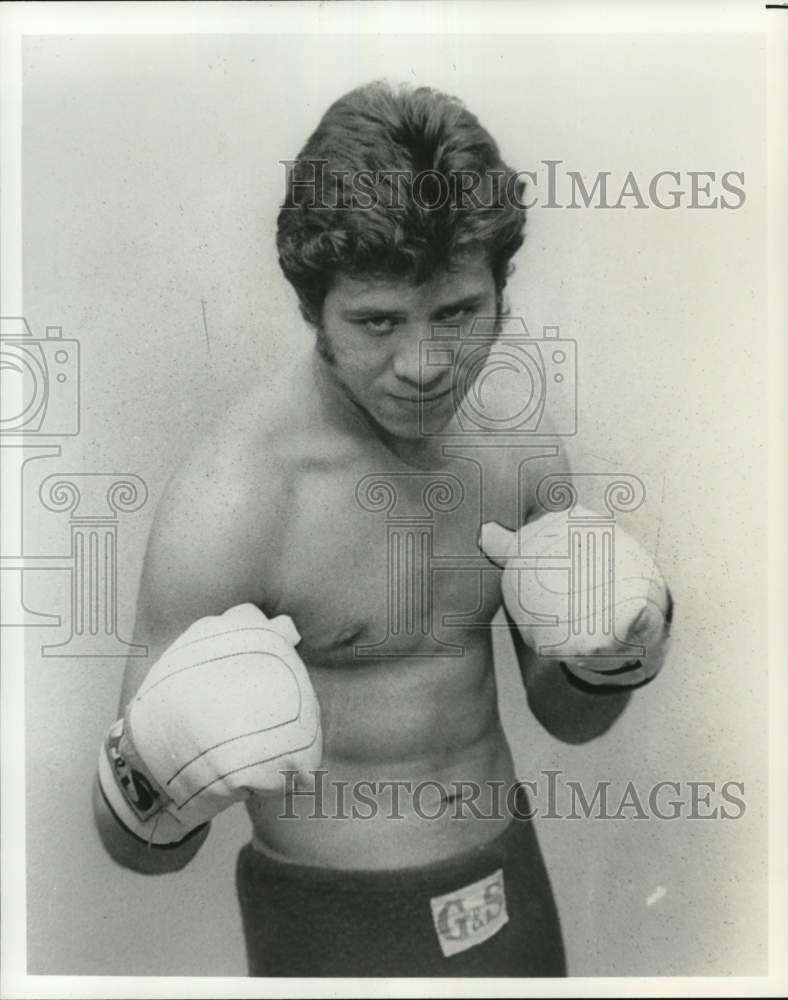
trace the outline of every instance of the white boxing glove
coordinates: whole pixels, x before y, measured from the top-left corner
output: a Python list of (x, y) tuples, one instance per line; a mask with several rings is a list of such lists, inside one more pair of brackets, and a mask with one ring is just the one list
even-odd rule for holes
[(650, 554), (617, 523), (610, 534), (588, 530), (570, 532), (571, 523), (589, 528), (600, 518), (578, 504), (573, 510), (548, 513), (513, 532), (493, 522), (483, 525), (478, 545), (492, 561), (504, 568), (501, 585), (504, 604), (526, 643), (541, 655), (560, 660), (571, 674), (592, 685), (636, 686), (654, 677), (664, 661), (673, 602), (659, 568)]
[(119, 822), (148, 844), (169, 845), (179, 842), (229, 806), (255, 793), (273, 792), (283, 787), (282, 771), (305, 771), (319, 767), (323, 750), (319, 706), (305, 666), (294, 649), (301, 639), (289, 616), (279, 616), (270, 621), (256, 606), (244, 603), (221, 615), (199, 619), (164, 652), (107, 736), (99, 759), (99, 781), (106, 800)]

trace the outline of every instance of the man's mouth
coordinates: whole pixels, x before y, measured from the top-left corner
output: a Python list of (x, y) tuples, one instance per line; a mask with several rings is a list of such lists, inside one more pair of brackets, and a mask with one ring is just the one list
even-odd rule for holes
[(413, 396), (405, 396), (389, 393), (392, 398), (405, 402), (413, 404), (426, 403), (431, 403), (444, 398), (451, 392), (451, 387), (431, 394), (421, 394)]

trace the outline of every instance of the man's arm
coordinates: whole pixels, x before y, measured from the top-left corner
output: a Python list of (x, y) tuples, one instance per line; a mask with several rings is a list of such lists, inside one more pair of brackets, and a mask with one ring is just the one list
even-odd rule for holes
[(519, 629), (504, 608), (525, 688), (528, 703), (534, 715), (549, 733), (563, 742), (577, 744), (587, 742), (605, 733), (623, 712), (631, 697), (631, 691), (625, 688), (592, 689), (577, 682), (558, 660), (541, 657), (524, 642)]
[[(562, 666), (560, 661), (540, 656), (524, 642), (520, 631), (505, 608), (505, 613), (525, 688), (528, 703), (534, 715), (549, 733), (566, 743), (584, 743), (601, 735), (609, 729), (625, 709), (631, 697), (631, 692), (625, 689), (609, 689), (594, 691), (578, 683)], [(557, 455), (530, 460), (526, 467), (528, 473), (525, 483), (525, 496), (520, 507), (525, 511), (525, 523), (532, 523), (545, 514), (545, 509), (537, 502), (536, 493), (539, 482), (547, 475), (570, 475), (570, 468), (567, 455), (561, 438), (555, 435), (550, 441), (558, 448)], [(547, 417), (544, 429), (548, 435), (552, 428)]]
[(200, 849), (208, 835), (210, 826), (203, 826), (178, 845), (166, 848), (161, 846), (152, 847), (136, 837), (121, 824), (111, 808), (96, 777), (94, 781), (93, 803), (94, 819), (99, 836), (106, 851), (115, 862), (124, 867), (142, 874), (166, 874), (181, 870), (190, 862)]
[[(96, 774), (94, 781), (93, 808), (96, 828), (103, 845), (111, 857), (122, 866), (143, 874), (164, 874), (177, 871), (185, 867), (197, 853), (208, 836), (209, 826), (196, 830), (182, 842), (173, 846), (151, 845), (127, 829), (115, 813)], [(171, 627), (156, 627), (149, 610), (167, 581), (163, 576), (152, 574), (146, 557), (138, 601), (138, 610), (134, 632), (134, 643), (147, 646), (147, 657), (130, 658), (127, 662), (117, 714), (118, 718), (122, 717), (126, 706), (160, 656), (189, 624), (180, 629), (184, 614), (173, 615)], [(157, 543), (152, 538), (148, 554), (154, 558)], [(177, 561), (184, 570), (189, 560), (182, 554)], [(172, 580), (177, 592), (178, 581)]]
[[(148, 646), (148, 656), (128, 659), (117, 714), (119, 718), (153, 666), (163, 654), (195, 621), (210, 615), (219, 615), (242, 602), (261, 602), (261, 565), (248, 529), (251, 514), (265, 514), (267, 506), (264, 491), (242, 481), (234, 470), (192, 463), (174, 477), (160, 503), (148, 542), (138, 598), (134, 642)], [(136, 836), (117, 818), (97, 778), (94, 787), (94, 815), (98, 833), (106, 850), (119, 865), (150, 875), (181, 870), (195, 855), (208, 836), (208, 825), (191, 832), (182, 842), (174, 845), (152, 845)]]

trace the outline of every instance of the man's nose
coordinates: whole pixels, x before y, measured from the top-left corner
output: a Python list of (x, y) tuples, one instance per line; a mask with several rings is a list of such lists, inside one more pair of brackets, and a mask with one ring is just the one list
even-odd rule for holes
[(421, 346), (428, 335), (422, 336), (417, 330), (409, 333), (404, 331), (393, 358), (393, 369), (397, 378), (412, 387), (428, 393), (432, 389), (438, 386), (445, 378), (445, 370), (436, 371), (433, 366), (424, 365)]

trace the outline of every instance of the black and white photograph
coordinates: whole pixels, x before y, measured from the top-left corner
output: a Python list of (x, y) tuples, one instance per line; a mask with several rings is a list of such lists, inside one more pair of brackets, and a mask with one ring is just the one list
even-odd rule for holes
[(2, 529), (3, 997), (213, 996), (784, 995), (786, 987), (785, 372), (786, 7), (759, 4), (469, 3), (14, 4), (2, 11)]

